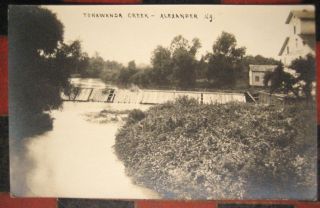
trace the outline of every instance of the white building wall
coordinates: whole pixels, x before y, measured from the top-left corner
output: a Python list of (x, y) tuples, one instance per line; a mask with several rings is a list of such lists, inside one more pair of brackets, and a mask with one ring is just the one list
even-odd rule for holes
[[(285, 66), (289, 66), (293, 60), (301, 57), (304, 58), (308, 53), (315, 55), (315, 51), (307, 44), (303, 43), (303, 39), (301, 37), (297, 36), (296, 35), (295, 39), (290, 38), (286, 47), (281, 57), (280, 57), (282, 62), (284, 65)], [(289, 48), (289, 54), (288, 51), (288, 46)]]
[[(289, 26), (290, 28), (291, 26), (290, 32), (291, 36), (293, 36), (297, 34), (301, 34), (301, 23), (300, 19), (295, 17), (294, 15), (293, 17), (289, 23), (288, 22)], [(296, 28), (295, 30), (297, 31), (294, 31), (294, 29), (295, 27)]]
[(314, 20), (302, 20), (294, 16), (293, 17), (289, 23), (290, 31), (291, 33), (289, 37), (289, 40), (280, 58), (285, 67), (288, 67), (294, 59), (296, 59), (300, 57), (304, 58), (307, 54), (311, 53), (311, 54), (315, 55), (315, 51), (307, 44), (304, 41), (300, 35), (303, 34), (314, 34), (315, 28)]
[(252, 72), (249, 68), (249, 84), (251, 87), (253, 83), (252, 82)]
[[(250, 83), (251, 86), (262, 86), (260, 87), (264, 86), (264, 77), (266, 73), (267, 72), (261, 72), (253, 71), (249, 71), (251, 72)], [(258, 77), (258, 81), (257, 79)]]

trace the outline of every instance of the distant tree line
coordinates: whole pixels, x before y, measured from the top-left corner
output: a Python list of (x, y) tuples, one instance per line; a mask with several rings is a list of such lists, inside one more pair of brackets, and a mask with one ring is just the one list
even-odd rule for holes
[(134, 61), (129, 62), (127, 67), (115, 61), (106, 61), (97, 53), (92, 57), (85, 57), (87, 65), (81, 69), (83, 71), (78, 71), (82, 77), (98, 77), (107, 82), (111, 82), (120, 85), (126, 85), (135, 84), (142, 87), (161, 88), (176, 88), (180, 89), (197, 88), (232, 88), (247, 87), (248, 83), (248, 72), (249, 64), (279, 64), (279, 62), (271, 58), (266, 58), (260, 55), (254, 56), (246, 55), (246, 49), (243, 47), (237, 47), (237, 42), (234, 35), (223, 31), (212, 46), (212, 52), (202, 56), (199, 61), (196, 54), (201, 47), (200, 39), (195, 38), (190, 41), (186, 39), (181, 35), (174, 37), (170, 45), (166, 47), (159, 45), (153, 51), (151, 57), (151, 66), (143, 67), (137, 67)]
[(260, 55), (252, 56), (246, 54), (246, 47), (237, 47), (237, 42), (234, 35), (223, 31), (212, 46), (212, 52), (207, 53), (197, 60), (196, 55), (201, 46), (199, 39), (194, 38), (191, 42), (180, 35), (173, 38), (172, 42), (168, 47), (158, 46), (153, 50), (151, 58), (151, 66), (142, 67), (136, 66), (135, 61), (130, 61), (126, 66), (116, 61), (104, 60), (97, 52), (93, 57), (89, 57), (86, 53), (82, 52), (80, 41), (75, 41), (69, 45), (62, 45), (61, 49), (74, 55), (69, 57), (69, 63), (73, 66), (72, 73), (78, 74), (82, 77), (101, 78), (104, 82), (113, 83), (122, 86), (129, 86), (133, 84), (143, 87), (150, 88), (172, 88), (177, 89), (200, 88), (227, 89), (243, 89), (248, 88), (249, 81), (248, 72), (250, 64), (259, 65), (277, 65), (276, 69), (272, 72), (265, 73), (264, 81), (264, 85), (269, 88), (270, 93), (278, 92), (287, 94), (291, 93), (297, 97), (303, 96), (309, 100), (312, 96), (311, 93), (315, 79), (315, 57), (309, 54), (304, 58), (295, 59), (289, 67), (295, 71), (296, 76), (285, 71), (282, 63), (272, 58), (267, 58)]

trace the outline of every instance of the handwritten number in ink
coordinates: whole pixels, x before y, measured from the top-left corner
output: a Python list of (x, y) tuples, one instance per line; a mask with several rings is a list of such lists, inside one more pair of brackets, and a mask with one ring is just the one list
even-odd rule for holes
[(210, 23), (211, 22), (213, 21), (213, 15), (211, 14), (205, 14), (205, 19), (208, 19)]

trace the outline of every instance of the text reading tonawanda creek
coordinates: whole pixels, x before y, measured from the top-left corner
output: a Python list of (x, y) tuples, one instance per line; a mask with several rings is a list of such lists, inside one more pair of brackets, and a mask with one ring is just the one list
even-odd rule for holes
[(145, 20), (151, 19), (158, 18), (161, 20), (199, 20), (203, 19), (207, 20), (211, 23), (214, 19), (214, 15), (211, 13), (200, 14), (194, 13), (163, 13), (159, 14), (145, 13), (134, 13), (136, 12), (128, 13), (115, 13), (95, 12), (83, 12), (82, 15), (86, 18), (90, 18), (94, 19), (97, 18), (112, 19), (123, 19), (127, 18), (132, 19), (147, 19)]

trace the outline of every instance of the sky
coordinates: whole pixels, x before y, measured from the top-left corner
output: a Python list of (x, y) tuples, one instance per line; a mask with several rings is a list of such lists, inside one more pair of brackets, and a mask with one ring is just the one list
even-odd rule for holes
[[(246, 51), (248, 55), (261, 55), (278, 59), (278, 53), (285, 39), (289, 34), (289, 25), (284, 23), (291, 10), (315, 9), (309, 5), (257, 6), (203, 5), (115, 5), (96, 6), (91, 5), (61, 6), (45, 6), (55, 13), (64, 26), (64, 40), (67, 42), (78, 39), (82, 42), (83, 50), (92, 56), (97, 52), (102, 57), (106, 60), (114, 60), (126, 64), (133, 59), (138, 64), (150, 64), (152, 52), (158, 45), (168, 47), (175, 36), (181, 35), (190, 41), (194, 38), (199, 38), (202, 46), (197, 55), (198, 58), (204, 55), (208, 52), (212, 52), (212, 46), (216, 40), (223, 31), (234, 34), (237, 40), (237, 45), (247, 47)], [(197, 15), (197, 19), (184, 19), (160, 18), (164, 14), (188, 14)], [(123, 18), (118, 18), (88, 17), (91, 13), (98, 14), (121, 14)], [(133, 14), (143, 14), (144, 18), (132, 18)], [(212, 15), (213, 19), (211, 23), (205, 16)], [(144, 17), (145, 13), (149, 18)]]

